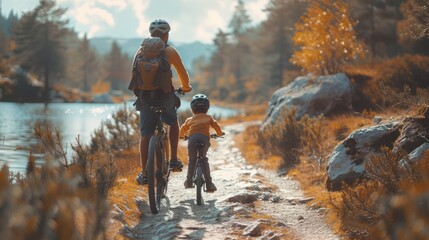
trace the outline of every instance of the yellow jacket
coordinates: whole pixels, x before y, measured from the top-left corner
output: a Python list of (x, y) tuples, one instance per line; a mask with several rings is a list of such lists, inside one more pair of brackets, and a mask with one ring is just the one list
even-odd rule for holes
[(203, 113), (198, 113), (189, 118), (186, 119), (184, 123), (180, 128), (180, 138), (184, 138), (185, 135), (190, 136), (196, 133), (200, 133), (210, 137), (210, 127), (211, 127), (215, 130), (217, 135), (220, 136), (222, 135), (222, 130), (219, 124), (210, 115)]

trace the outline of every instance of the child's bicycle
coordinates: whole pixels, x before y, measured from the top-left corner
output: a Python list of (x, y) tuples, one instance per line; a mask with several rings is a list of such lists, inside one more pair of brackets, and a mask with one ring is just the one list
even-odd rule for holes
[[(157, 126), (154, 134), (149, 140), (147, 164), (146, 168), (148, 183), (148, 191), (149, 203), (151, 211), (154, 214), (158, 213), (161, 207), (161, 200), (167, 193), (168, 182), (171, 171), (181, 171), (181, 169), (170, 169), (169, 164), (169, 159), (170, 149), (168, 131), (168, 126), (163, 123), (161, 119), (161, 115), (165, 110), (165, 108), (152, 106), (151, 110), (155, 112), (157, 117)], [(179, 89), (174, 91), (181, 94), (184, 94), (182, 90)]]
[[(196, 188), (196, 197), (197, 205), (202, 205), (202, 191), (204, 185), (204, 191), (207, 192), (207, 190), (205, 186), (206, 181), (205, 181), (203, 169), (201, 165), (202, 160), (205, 156), (202, 155), (202, 147), (204, 147), (204, 143), (200, 142), (195, 142), (197, 143), (194, 143), (197, 150), (197, 154), (196, 165), (195, 171), (193, 175), (193, 183), (195, 184)], [(210, 137), (214, 139), (220, 138), (222, 137), (215, 134), (211, 134)], [(185, 140), (189, 140), (187, 136), (185, 136)]]

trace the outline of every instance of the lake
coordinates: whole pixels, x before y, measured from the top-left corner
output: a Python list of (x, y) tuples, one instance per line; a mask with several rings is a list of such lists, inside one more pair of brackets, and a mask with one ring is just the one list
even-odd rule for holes
[[(33, 135), (33, 128), (37, 122), (49, 124), (50, 127), (59, 129), (63, 137), (63, 144), (75, 143), (75, 139), (79, 135), (81, 142), (87, 144), (90, 140), (90, 136), (93, 131), (100, 126), (101, 121), (110, 119), (115, 111), (124, 106), (124, 103), (116, 104), (75, 103), (51, 103), (46, 106), (42, 103), (18, 103), (0, 102), (0, 166), (7, 164), (12, 172), (24, 172), (26, 167), (30, 147), (35, 145), (37, 142)], [(240, 111), (216, 106), (211, 106), (209, 113), (222, 118), (237, 115)], [(189, 109), (189, 102), (182, 100), (182, 105), (179, 111), (184, 111)], [(36, 155), (36, 160), (37, 164), (43, 164), (43, 156)], [(132, 102), (126, 102), (127, 107), (132, 107)], [(72, 152), (69, 148), (68, 152)]]

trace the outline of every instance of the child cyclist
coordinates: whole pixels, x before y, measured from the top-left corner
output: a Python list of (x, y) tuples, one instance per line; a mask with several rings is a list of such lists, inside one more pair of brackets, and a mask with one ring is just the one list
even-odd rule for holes
[(210, 168), (206, 154), (210, 146), (210, 127), (213, 128), (218, 136), (224, 135), (220, 126), (214, 118), (207, 114), (210, 104), (209, 100), (205, 94), (196, 94), (193, 98), (190, 104), (193, 116), (185, 120), (184, 124), (180, 128), (180, 138), (189, 137), (188, 146), (188, 153), (189, 157), (187, 177), (185, 183), (184, 181), (185, 188), (193, 188), (193, 177), (196, 166), (197, 152), (195, 145), (196, 142), (204, 143), (202, 150), (202, 154), (203, 156), (201, 164), (206, 182), (206, 188), (207, 192), (213, 192), (217, 190), (216, 186), (213, 184), (210, 172)]

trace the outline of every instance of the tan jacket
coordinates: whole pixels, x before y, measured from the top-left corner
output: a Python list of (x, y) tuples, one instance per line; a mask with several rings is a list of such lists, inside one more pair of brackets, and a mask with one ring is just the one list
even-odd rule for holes
[(215, 130), (217, 135), (220, 136), (222, 135), (222, 130), (219, 124), (210, 115), (202, 113), (198, 113), (191, 117), (186, 119), (184, 123), (180, 128), (180, 138), (184, 138), (185, 135), (190, 136), (196, 133), (200, 133), (210, 137), (210, 127), (211, 127)]

